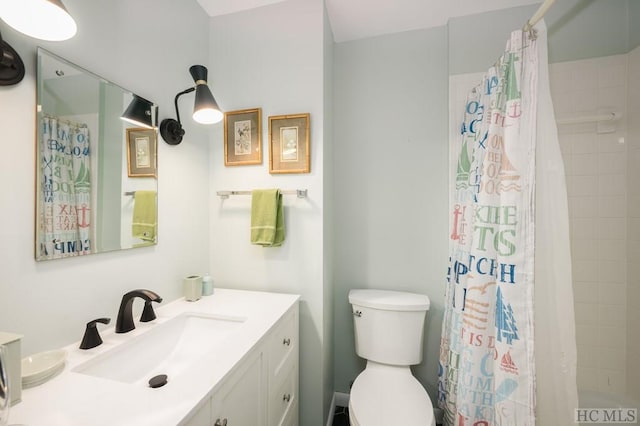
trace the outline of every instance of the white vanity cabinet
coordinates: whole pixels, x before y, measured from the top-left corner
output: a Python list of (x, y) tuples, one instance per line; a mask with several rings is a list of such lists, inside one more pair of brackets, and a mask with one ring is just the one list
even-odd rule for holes
[(298, 308), (297, 303), (276, 323), (272, 329), (238, 364), (230, 374), (192, 416), (181, 423), (187, 426), (298, 426), (298, 377), (299, 355)]

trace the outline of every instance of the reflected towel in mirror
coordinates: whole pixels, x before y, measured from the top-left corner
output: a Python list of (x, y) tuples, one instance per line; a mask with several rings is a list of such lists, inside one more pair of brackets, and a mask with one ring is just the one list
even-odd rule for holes
[(147, 191), (139, 190), (135, 192), (134, 199), (133, 217), (132, 224), (132, 237), (141, 239), (146, 242), (155, 242), (157, 233), (157, 218), (156, 195), (156, 191)]

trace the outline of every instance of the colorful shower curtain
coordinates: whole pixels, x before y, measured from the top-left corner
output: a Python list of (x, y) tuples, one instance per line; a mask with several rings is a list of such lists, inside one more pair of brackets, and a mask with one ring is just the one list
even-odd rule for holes
[(545, 26), (541, 21), (531, 33), (513, 32), (503, 55), (468, 95), (459, 140), (454, 143), (456, 173), (450, 200), (450, 262), (445, 297), (445, 308), (439, 366), (439, 406), (445, 410), (445, 425), (467, 426), (572, 424), (574, 411), (577, 406), (575, 329), (568, 230), (568, 212), (565, 180), (549, 89)]
[(89, 133), (86, 125), (76, 125), (49, 117), (43, 117), (41, 124), (42, 137), (40, 153), (41, 180), (39, 190), (40, 204), (40, 224), (39, 259), (52, 259), (83, 255), (91, 253), (91, 194)]
[(511, 425), (526, 426), (535, 424), (534, 336), (533, 323), (535, 160), (538, 64), (536, 40), (527, 33), (514, 31), (504, 54), (468, 96), (457, 151), (456, 178), (451, 201), (450, 263), (445, 298), (445, 312), (440, 356), (439, 403), (445, 412), (445, 424), (458, 426)]

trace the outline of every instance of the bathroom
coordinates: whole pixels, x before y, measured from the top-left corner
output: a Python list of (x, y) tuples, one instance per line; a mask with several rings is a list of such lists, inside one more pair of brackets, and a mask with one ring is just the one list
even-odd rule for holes
[[(21, 54), (27, 73), (21, 84), (0, 89), (4, 153), (0, 158), (0, 172), (6, 188), (1, 218), (0, 330), (22, 334), (23, 355), (63, 346), (81, 339), (85, 322), (101, 316), (114, 316), (122, 295), (133, 288), (151, 288), (168, 301), (181, 297), (181, 278), (194, 273), (210, 273), (217, 287), (300, 294), (300, 425), (327, 424), (334, 392), (345, 393), (365, 363), (354, 353), (352, 315), (346, 298), (350, 288), (385, 288), (427, 294), (432, 301), (425, 329), (424, 361), (412, 369), (434, 400), (437, 392), (437, 370), (448, 247), (449, 84), (451, 76), (484, 71), (501, 52), (509, 32), (522, 26), (539, 5), (534, 2), (519, 2), (525, 6), (475, 15), (480, 9), (431, 27), (344, 42), (333, 35), (326, 5), (320, 0), (287, 0), (240, 12), (209, 17), (197, 1), (146, 0), (109, 2), (64, 0), (79, 26), (78, 35), (66, 42), (38, 42), (1, 25), (2, 36)], [(158, 103), (160, 119), (174, 116), (174, 95), (193, 83), (187, 69), (197, 62), (209, 67), (209, 83), (223, 111), (261, 106), (264, 116), (302, 112), (311, 113), (311, 173), (295, 175), (269, 175), (268, 166), (224, 167), (221, 123), (208, 128), (183, 118), (186, 135), (180, 146), (158, 145), (159, 244), (151, 247), (48, 262), (34, 261), (34, 153), (36, 81), (35, 50), (38, 45)], [(571, 219), (585, 240), (583, 227), (617, 226), (616, 237), (626, 248), (617, 259), (603, 258), (599, 266), (625, 272), (601, 283), (590, 281), (599, 271), (575, 268), (593, 265), (594, 241), (588, 254), (580, 242), (573, 246), (578, 356), (578, 383), (583, 389), (626, 394), (640, 400), (639, 348), (631, 325), (640, 319), (634, 302), (639, 296), (633, 257), (637, 252), (637, 195), (629, 184), (636, 173), (630, 162), (637, 158), (637, 124), (623, 118), (616, 133), (590, 136), (587, 145), (577, 145), (581, 128), (560, 128), (563, 155), (568, 155), (569, 201), (585, 202), (577, 169), (599, 157), (598, 140), (625, 139), (627, 164), (619, 167), (627, 189), (627, 218), (583, 216), (574, 208)], [(557, 3), (548, 13), (552, 88), (555, 97), (554, 76), (566, 74), (557, 63), (628, 54), (629, 65), (640, 42), (640, 8), (637, 0), (574, 0)], [(307, 188), (308, 199), (284, 198), (288, 241), (281, 249), (261, 249), (247, 244), (249, 203), (239, 196), (221, 202), (215, 191), (256, 187)], [(610, 311), (614, 305), (627, 314), (595, 325), (589, 310)], [(622, 305), (594, 299), (611, 282)], [(593, 330), (606, 334), (615, 327), (620, 338), (609, 351)], [(558, 96), (554, 98), (557, 114), (574, 112)], [(634, 96), (628, 95), (628, 113), (639, 110)], [(594, 346), (601, 349), (601, 359), (588, 359)], [(388, 155), (399, 148), (411, 155)], [(609, 194), (624, 205), (618, 192)], [(601, 367), (601, 361), (616, 367)]]

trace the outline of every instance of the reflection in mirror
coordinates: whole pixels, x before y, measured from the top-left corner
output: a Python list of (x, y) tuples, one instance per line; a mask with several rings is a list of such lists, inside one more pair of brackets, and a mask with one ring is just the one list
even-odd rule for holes
[[(39, 47), (38, 52), (37, 98), (38, 111), (37, 152), (36, 176), (37, 188), (35, 260), (55, 259), (153, 245), (157, 242), (157, 138), (155, 123), (157, 108), (150, 102), (67, 61)], [(122, 114), (141, 99), (146, 107), (140, 116), (148, 118), (136, 126), (121, 119)]]

